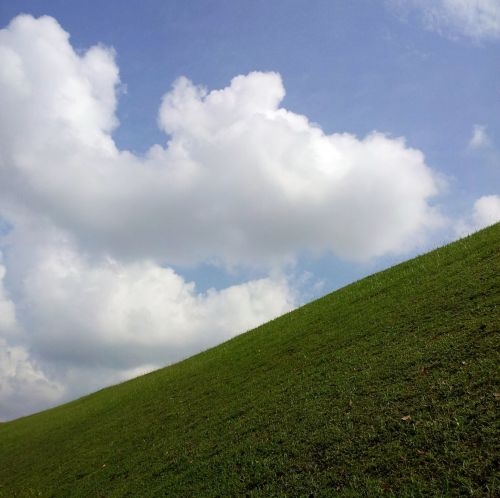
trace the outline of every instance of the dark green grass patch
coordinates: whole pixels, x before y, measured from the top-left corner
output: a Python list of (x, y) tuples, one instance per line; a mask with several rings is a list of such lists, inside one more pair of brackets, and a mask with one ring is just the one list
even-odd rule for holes
[(420, 497), (439, 496), (499, 496), (498, 394), (500, 224), (472, 236), (355, 283), (210, 350), (172, 366), (44, 412), (0, 425), (0, 497), (35, 496), (127, 497), (150, 496), (214, 497), (219, 496), (368, 496)]

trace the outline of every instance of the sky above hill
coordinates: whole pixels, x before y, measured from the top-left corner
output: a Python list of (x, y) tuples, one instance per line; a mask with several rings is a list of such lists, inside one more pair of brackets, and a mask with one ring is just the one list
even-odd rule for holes
[(24, 415), (175, 361), (216, 344), (351, 281), (500, 220), (500, 3), (496, 0), (169, 1), (49, 2), (4, 0), (0, 8), (0, 326), (0, 420)]

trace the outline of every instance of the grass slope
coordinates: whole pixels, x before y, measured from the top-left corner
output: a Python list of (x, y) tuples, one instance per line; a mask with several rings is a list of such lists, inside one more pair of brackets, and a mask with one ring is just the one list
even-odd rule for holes
[(195, 496), (499, 496), (497, 410), (499, 333), (498, 329), (500, 224), (472, 236), (355, 283), (210, 350), (175, 365), (47, 411), (0, 425), (0, 497), (21, 496)]

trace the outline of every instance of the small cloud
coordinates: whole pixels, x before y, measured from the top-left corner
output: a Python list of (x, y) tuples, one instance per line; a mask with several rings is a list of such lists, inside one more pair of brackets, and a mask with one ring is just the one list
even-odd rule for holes
[(477, 200), (474, 205), (474, 221), (478, 229), (488, 226), (500, 221), (500, 196), (496, 195), (491, 195), (487, 196), (484, 196)]
[(488, 147), (491, 145), (491, 140), (487, 132), (487, 127), (484, 125), (475, 124), (473, 128), (473, 132), (469, 142), (469, 148), (474, 149), (480, 149)]
[(404, 14), (413, 11), (419, 13), (426, 28), (452, 38), (459, 36), (470, 38), (477, 41), (486, 40), (500, 39), (500, 2), (496, 0), (389, 0), (389, 4)]
[(464, 236), (486, 227), (494, 224), (500, 221), (500, 195), (489, 195), (487, 196), (483, 196), (476, 200), (473, 207), (472, 213), (468, 216), (459, 220), (456, 224), (455, 230), (458, 236)]

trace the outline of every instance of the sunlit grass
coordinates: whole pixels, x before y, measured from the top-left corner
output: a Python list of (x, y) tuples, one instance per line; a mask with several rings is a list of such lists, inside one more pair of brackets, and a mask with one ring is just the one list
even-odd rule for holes
[(496, 469), (499, 455), (497, 430), (499, 326), (498, 316), (500, 224), (467, 238), (355, 283), (210, 350), (182, 362), (49, 411), (0, 425), (0, 496), (131, 496), (412, 496), (498, 496), (500, 492)]

